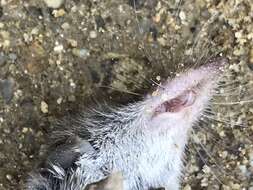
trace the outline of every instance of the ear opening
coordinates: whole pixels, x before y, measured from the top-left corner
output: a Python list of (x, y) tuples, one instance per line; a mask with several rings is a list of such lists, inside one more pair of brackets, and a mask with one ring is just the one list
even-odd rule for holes
[(183, 109), (192, 105), (193, 105), (196, 99), (196, 92), (193, 90), (187, 90), (178, 96), (174, 98), (163, 102), (155, 108), (153, 116), (154, 117), (158, 115), (166, 112), (173, 113), (179, 112)]

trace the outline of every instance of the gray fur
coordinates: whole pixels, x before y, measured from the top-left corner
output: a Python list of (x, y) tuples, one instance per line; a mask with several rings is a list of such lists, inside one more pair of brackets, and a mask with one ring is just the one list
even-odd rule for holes
[[(215, 64), (189, 71), (173, 80), (166, 83), (163, 88), (159, 88), (156, 95), (147, 97), (142, 101), (116, 108), (98, 106), (98, 108), (90, 109), (77, 118), (70, 118), (58, 125), (58, 129), (52, 135), (53, 144), (51, 152), (45, 162), (29, 180), (27, 184), (27, 190), (84, 190), (87, 185), (104, 179), (112, 173), (118, 172), (122, 172), (124, 181), (123, 186), (125, 190), (146, 190), (152, 188), (164, 187), (169, 190), (179, 190), (180, 186), (180, 179), (184, 156), (184, 149), (187, 142), (189, 132), (192, 126), (199, 118), (204, 109), (206, 108), (218, 81), (221, 72), (218, 63), (214, 61)], [(170, 105), (175, 107), (171, 110), (165, 107)]]
[[(162, 136), (167, 137), (166, 133), (148, 137), (141, 126), (146, 126), (141, 114), (144, 106), (140, 103), (136, 103), (125, 107), (116, 109), (110, 108), (106, 113), (99, 110), (92, 110), (86, 113), (82, 117), (76, 118), (74, 125), (70, 126), (65, 123), (60, 124), (61, 131), (55, 131), (52, 136), (55, 142), (66, 141), (66, 139), (80, 139), (80, 134), (85, 134), (89, 133), (88, 139), (75, 141), (75, 146), (70, 147), (72, 150), (66, 149), (65, 153), (72, 152), (81, 152), (80, 158), (75, 161), (75, 169), (68, 168), (68, 171), (64, 170), (63, 162), (58, 163), (54, 162), (50, 167), (46, 168), (49, 176), (43, 177), (38, 174), (34, 175), (28, 180), (27, 190), (80, 190), (84, 189), (86, 185), (103, 179), (109, 175), (112, 171), (119, 170), (124, 170), (125, 177), (129, 178), (127, 183), (129, 183), (129, 189), (146, 189), (152, 187), (160, 187), (166, 185), (167, 178), (161, 179), (157, 176), (157, 181), (151, 183), (141, 176), (142, 171), (138, 171), (133, 168), (143, 167), (147, 167), (147, 171), (142, 172), (153, 172), (148, 170), (158, 165), (154, 162), (165, 162), (164, 167), (168, 170), (176, 170), (171, 163), (166, 163), (168, 159), (162, 160), (167, 157), (163, 155), (155, 155), (150, 146), (155, 146), (165, 150), (170, 146)], [(143, 153), (148, 154), (145, 162), (151, 166), (142, 165), (139, 159)], [(180, 154), (175, 156), (175, 159), (181, 160)], [(136, 174), (130, 176), (132, 172), (136, 172)], [(93, 144), (86, 144), (90, 141)], [(178, 183), (175, 177), (175, 183)]]

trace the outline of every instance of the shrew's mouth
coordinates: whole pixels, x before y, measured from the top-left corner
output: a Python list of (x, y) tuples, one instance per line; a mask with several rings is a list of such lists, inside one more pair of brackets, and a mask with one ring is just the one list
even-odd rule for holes
[(153, 117), (154, 117), (160, 114), (167, 112), (173, 113), (181, 111), (181, 110), (194, 104), (195, 100), (196, 100), (197, 94), (192, 88), (191, 90), (187, 90), (180, 95), (172, 99), (165, 101), (157, 107), (156, 108), (154, 111)]
[[(152, 117), (153, 118), (163, 113), (174, 113), (179, 112), (184, 109), (193, 105), (195, 102), (197, 98), (198, 94), (198, 92), (202, 90), (202, 88), (204, 88), (205, 81), (202, 80), (199, 82), (194, 86), (184, 91), (179, 95), (174, 98), (167, 100), (164, 98), (165, 100), (155, 108), (153, 112)], [(162, 96), (161, 98), (163, 99)]]
[[(176, 113), (181, 111), (188, 107), (192, 106), (196, 101), (196, 100), (200, 94), (204, 93), (208, 93), (208, 92), (213, 86), (216, 82), (219, 75), (222, 71), (223, 66), (222, 68), (221, 64), (212, 64), (214, 65), (209, 65), (199, 69), (200, 70), (194, 70), (191, 72), (187, 74), (183, 75), (176, 80), (171, 82), (176, 92), (177, 88), (183, 92), (173, 98), (168, 98), (166, 91), (162, 94), (160, 98), (162, 99), (161, 103), (156, 106), (153, 110), (152, 118), (153, 118), (163, 113)], [(187, 84), (190, 85), (187, 88)], [(184, 89), (180, 89), (180, 87), (182, 88)], [(189, 80), (189, 84), (188, 83)]]

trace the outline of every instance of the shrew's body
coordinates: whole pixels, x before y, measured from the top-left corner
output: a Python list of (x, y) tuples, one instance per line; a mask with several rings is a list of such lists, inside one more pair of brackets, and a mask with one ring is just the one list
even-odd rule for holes
[(201, 114), (208, 105), (210, 100), (219, 81), (223, 66), (226, 60), (222, 58), (216, 58), (206, 65), (194, 70), (190, 70), (171, 80), (167, 81), (156, 89), (156, 91), (146, 97), (142, 101), (122, 107), (112, 108), (105, 106), (87, 111), (78, 118), (73, 118), (60, 125), (53, 135), (53, 145), (47, 158), (43, 164), (31, 175), (27, 184), (27, 190), (83, 190), (89, 184), (105, 178), (113, 172), (121, 172), (123, 175), (123, 186), (125, 190), (147, 190), (151, 188), (155, 188), (164, 187), (169, 190), (178, 190), (180, 187), (180, 180), (185, 147), (190, 129), (199, 118)]

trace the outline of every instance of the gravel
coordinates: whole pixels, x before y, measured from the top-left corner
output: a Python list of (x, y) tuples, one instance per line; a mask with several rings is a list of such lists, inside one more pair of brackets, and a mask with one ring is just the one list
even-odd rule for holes
[[(201, 62), (201, 58), (205, 58), (222, 52), (231, 61), (230, 72), (226, 79), (232, 89), (223, 89), (224, 93), (230, 95), (226, 98), (222, 97), (215, 97), (216, 102), (225, 103), (225, 105), (213, 105), (215, 120), (208, 121), (196, 128), (188, 146), (186, 157), (186, 168), (183, 180), (183, 189), (187, 190), (212, 189), (253, 189), (253, 129), (252, 125), (253, 115), (251, 100), (253, 92), (252, 84), (253, 52), (253, 27), (252, 16), (253, 8), (251, 0), (225, 1), (199, 1), (195, 0), (183, 1), (149, 0), (115, 0), (85, 1), (71, 0), (6, 1), (2, 0), (0, 8), (0, 190), (21, 189), (29, 171), (36, 165), (45, 151), (46, 138), (49, 134), (56, 120), (67, 114), (75, 113), (83, 108), (92, 100), (102, 100), (106, 99), (123, 102), (138, 99), (138, 94), (143, 94), (152, 88), (147, 81), (151, 79), (154, 81), (174, 76), (178, 70), (183, 70), (189, 66)], [(240, 104), (230, 103), (240, 101)]]

